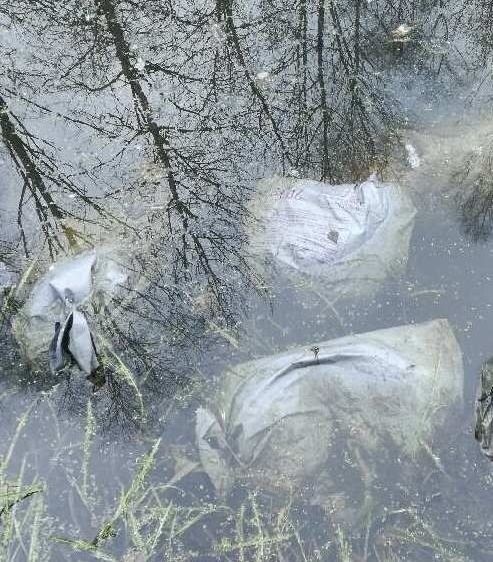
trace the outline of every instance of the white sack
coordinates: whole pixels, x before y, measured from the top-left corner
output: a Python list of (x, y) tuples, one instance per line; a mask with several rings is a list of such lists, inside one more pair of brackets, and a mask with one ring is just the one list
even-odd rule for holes
[(277, 263), (307, 275), (323, 277), (325, 284), (342, 294), (368, 293), (374, 291), (387, 277), (401, 274), (406, 265), (416, 210), (409, 198), (397, 185), (380, 183), (373, 177), (360, 184), (332, 185), (312, 180), (276, 176), (259, 183), (258, 194), (253, 203), (252, 214), (260, 220), (251, 233), (251, 246), (254, 254), (262, 256), (271, 255)]
[(63, 367), (71, 354), (81, 370), (90, 374), (98, 365), (94, 343), (86, 316), (93, 311), (92, 304), (107, 303), (119, 284), (125, 281), (126, 275), (121, 266), (115, 261), (115, 257), (109, 249), (94, 249), (53, 264), (45, 275), (35, 284), (27, 301), (17, 316), (14, 323), (14, 333), (28, 359), (34, 361), (49, 351), (50, 366), (55, 371)]
[(236, 479), (253, 481), (255, 486), (274, 488), (281, 486), (296, 488), (331, 473), (330, 459), (336, 454), (335, 444), (350, 440), (370, 455), (388, 448), (410, 457), (431, 439), (434, 428), (443, 422), (446, 408), (462, 398), (463, 372), (461, 351), (447, 320), (436, 320), (428, 323), (391, 328), (319, 343), (315, 348), (300, 348), (240, 365), (224, 374), (214, 406), (209, 409), (199, 408), (196, 420), (196, 437), (202, 465), (219, 493), (225, 493)]

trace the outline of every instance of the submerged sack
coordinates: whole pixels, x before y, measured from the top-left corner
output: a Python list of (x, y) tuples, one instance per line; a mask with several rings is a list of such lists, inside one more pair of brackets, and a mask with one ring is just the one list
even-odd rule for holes
[(343, 458), (349, 442), (369, 456), (389, 449), (410, 457), (429, 441), (435, 428), (444, 421), (445, 407), (462, 398), (463, 372), (461, 352), (447, 320), (436, 320), (428, 323), (391, 328), (320, 343), (310, 349), (300, 348), (240, 365), (227, 372), (223, 377), (214, 407), (196, 411), (196, 437), (202, 465), (219, 494), (227, 493), (235, 480), (250, 481), (256, 486), (271, 489), (280, 487), (299, 488), (327, 475), (331, 478), (334, 459)]
[(14, 333), (26, 356), (32, 362), (48, 352), (51, 368), (56, 371), (63, 367), (69, 359), (73, 358), (81, 370), (89, 374), (98, 366), (94, 342), (86, 316), (89, 305), (98, 306), (108, 302), (118, 285), (125, 281), (126, 274), (116, 260), (116, 256), (108, 249), (93, 249), (52, 265), (48, 271), (34, 286), (30, 296), (14, 321)]
[(373, 177), (360, 184), (332, 185), (312, 180), (276, 177), (259, 182), (258, 194), (253, 203), (252, 214), (259, 219), (259, 224), (251, 234), (251, 247), (255, 255), (271, 255), (276, 262), (304, 274), (324, 277), (324, 281), (343, 293), (370, 292), (376, 289), (387, 276), (400, 274), (406, 265), (411, 235), (416, 211), (408, 196), (395, 185), (380, 183)]

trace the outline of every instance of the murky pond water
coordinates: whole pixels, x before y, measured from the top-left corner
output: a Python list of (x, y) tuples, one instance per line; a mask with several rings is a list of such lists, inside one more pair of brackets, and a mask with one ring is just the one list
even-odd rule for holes
[[(493, 354), (493, 195), (489, 68), (491, 48), (484, 3), (425, 4), (382, 2), (297, 2), (288, 7), (278, 2), (155, 3), (99, 0), (61, 5), (15, 0), (0, 10), (0, 54), (5, 62), (0, 81), (0, 284), (2, 288), (0, 326), (0, 561), (66, 560), (337, 561), (493, 560), (493, 467), (474, 438), (476, 392), (482, 364)], [(337, 474), (329, 491), (310, 495), (305, 488), (265, 489), (243, 480), (222, 496), (202, 468), (195, 431), (197, 409), (215, 403), (223, 374), (236, 365), (299, 347), (309, 351), (328, 339), (444, 318), (449, 321), (464, 357), (464, 403), (439, 404), (445, 419), (414, 455), (406, 455), (392, 444), (364, 456), (348, 451), (327, 461), (327, 472)], [(417, 209), (404, 273), (388, 279), (374, 292), (336, 299), (327, 278), (299, 275), (270, 259), (262, 263), (248, 242), (262, 229), (257, 180), (274, 175), (318, 180), (334, 185), (364, 180), (373, 172), (386, 181), (400, 186)], [(48, 352), (33, 355), (18, 326), (34, 283), (57, 261), (91, 248), (110, 248), (127, 272), (111, 299), (80, 306), (88, 318), (100, 366), (89, 378), (73, 363), (50, 371)], [(331, 241), (337, 244), (339, 232), (330, 231)]]

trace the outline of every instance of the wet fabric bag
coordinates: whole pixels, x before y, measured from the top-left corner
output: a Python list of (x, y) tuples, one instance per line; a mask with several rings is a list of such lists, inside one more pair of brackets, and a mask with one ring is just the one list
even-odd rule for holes
[(94, 249), (53, 264), (45, 275), (35, 284), (27, 301), (14, 321), (14, 333), (28, 359), (34, 361), (48, 352), (50, 366), (53, 371), (57, 371), (73, 360), (84, 373), (91, 374), (98, 366), (95, 342), (89, 326), (88, 318), (97, 306), (107, 303), (119, 285), (125, 281), (126, 274), (112, 252), (107, 249)]
[(260, 182), (252, 206), (252, 215), (259, 219), (251, 229), (251, 247), (254, 255), (273, 259), (275, 263), (291, 272), (323, 278), (325, 285), (330, 286), (336, 296), (345, 294), (370, 293), (376, 290), (387, 277), (399, 275), (406, 266), (410, 240), (416, 211), (410, 199), (399, 186), (380, 182), (373, 176), (363, 183), (334, 185), (311, 180), (276, 176)]
[(248, 482), (255, 487), (297, 489), (332, 476), (333, 466), (349, 451), (357, 451), (367, 458), (392, 450), (392, 456), (411, 458), (432, 439), (434, 430), (443, 423), (448, 407), (462, 399), (463, 379), (462, 354), (448, 321), (436, 320), (427, 323), (390, 328), (319, 343), (311, 347), (299, 348), (239, 365), (225, 373), (221, 379), (217, 393), (208, 408), (199, 408), (196, 417), (196, 440), (203, 468), (220, 494), (226, 493), (236, 481)]

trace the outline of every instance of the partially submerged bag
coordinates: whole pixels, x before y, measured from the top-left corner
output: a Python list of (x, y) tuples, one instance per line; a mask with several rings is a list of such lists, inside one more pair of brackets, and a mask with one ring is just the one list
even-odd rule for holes
[(411, 457), (423, 446), (427, 446), (435, 428), (443, 422), (447, 406), (462, 398), (463, 380), (462, 354), (447, 320), (436, 320), (427, 323), (385, 329), (320, 343), (311, 348), (300, 348), (239, 365), (224, 374), (213, 406), (209, 409), (199, 408), (196, 419), (196, 437), (202, 465), (219, 494), (227, 493), (235, 480), (250, 481), (254, 486), (270, 489), (281, 487), (296, 489), (332, 473), (336, 459), (343, 459), (350, 443), (369, 458), (386, 450), (397, 451), (398, 455)]
[(52, 265), (46, 274), (35, 284), (27, 301), (16, 317), (14, 323), (14, 333), (27, 358), (32, 362), (48, 353), (51, 369), (56, 371), (62, 368), (70, 358), (74, 359), (81, 370), (89, 374), (97, 368), (98, 363), (94, 341), (86, 316), (90, 316), (94, 309), (108, 302), (119, 284), (125, 282), (126, 274), (116, 260), (116, 254), (107, 248), (87, 251)]
[(257, 195), (252, 204), (252, 214), (260, 220), (251, 233), (251, 248), (257, 256), (272, 256), (278, 264), (306, 275), (323, 277), (324, 283), (340, 294), (368, 293), (374, 291), (388, 276), (400, 274), (405, 269), (416, 210), (408, 197), (398, 186), (379, 182), (373, 176), (363, 183), (332, 185), (312, 180), (276, 176), (259, 182)]

